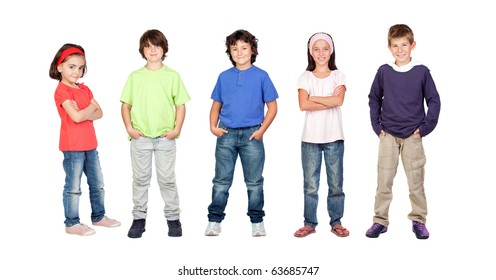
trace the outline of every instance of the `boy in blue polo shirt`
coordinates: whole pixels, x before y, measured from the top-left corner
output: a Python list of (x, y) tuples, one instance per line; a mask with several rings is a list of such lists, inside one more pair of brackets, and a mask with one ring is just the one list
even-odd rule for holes
[[(234, 67), (224, 71), (220, 74), (211, 96), (213, 102), (210, 113), (210, 130), (217, 138), (215, 156), (216, 160), (215, 175), (213, 179), (212, 201), (208, 208), (208, 225), (205, 231), (206, 236), (217, 236), (221, 231), (220, 224), (224, 218), (230, 188), (232, 184), (235, 166), (238, 156), (240, 157), (248, 195), (248, 212), (252, 225), (252, 236), (265, 236), (266, 234), (263, 222), (264, 212), (263, 176), (262, 176), (265, 158), (264, 147), (262, 137), (274, 119), (277, 113), (277, 102), (278, 94), (267, 72), (253, 65), (258, 54), (256, 37), (245, 30), (238, 30), (226, 37), (226, 52)], [(268, 112), (264, 115), (265, 104)]]

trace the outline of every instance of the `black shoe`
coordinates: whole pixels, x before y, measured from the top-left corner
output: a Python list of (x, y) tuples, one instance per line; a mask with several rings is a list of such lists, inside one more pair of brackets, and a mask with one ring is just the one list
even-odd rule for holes
[(140, 238), (145, 230), (146, 220), (144, 219), (135, 219), (137, 220), (133, 220), (133, 222), (130, 229), (129, 228), (128, 237), (131, 238)]
[(176, 220), (170, 221), (168, 219), (167, 223), (169, 228), (168, 235), (169, 236), (174, 237), (178, 237), (182, 236), (182, 229), (181, 224), (179, 220)]

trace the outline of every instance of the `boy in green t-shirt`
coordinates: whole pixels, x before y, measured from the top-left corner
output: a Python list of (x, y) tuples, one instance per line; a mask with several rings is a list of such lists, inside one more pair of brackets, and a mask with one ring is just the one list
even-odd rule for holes
[(140, 238), (145, 230), (147, 212), (148, 192), (152, 175), (152, 159), (155, 155), (156, 174), (161, 194), (165, 204), (164, 213), (169, 228), (168, 235), (175, 237), (182, 236), (182, 230), (179, 218), (180, 214), (179, 201), (175, 175), (176, 139), (180, 133), (185, 117), (185, 104), (190, 98), (178, 73), (162, 63), (169, 48), (167, 40), (161, 31), (153, 29), (147, 31), (141, 36), (139, 50), (142, 56), (147, 62), (145, 66), (131, 73), (128, 78), (120, 100), (122, 104), (121, 113), (131, 144), (131, 158), (133, 173), (133, 222), (127, 236), (131, 238)]

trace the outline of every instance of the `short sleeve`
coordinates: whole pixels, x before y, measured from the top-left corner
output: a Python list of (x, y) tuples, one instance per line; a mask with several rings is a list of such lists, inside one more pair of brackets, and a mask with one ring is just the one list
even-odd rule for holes
[(344, 73), (340, 71), (336, 70), (335, 71), (335, 75), (334, 79), (336, 86), (345, 85), (346, 85), (346, 77)]
[(219, 77), (218, 77), (215, 85), (211, 95), (211, 99), (218, 102), (222, 103), (223, 102), (221, 96), (221, 81), (220, 83), (221, 78), (219, 74)]
[(133, 87), (133, 73), (131, 73), (128, 77), (128, 78), (123, 89), (121, 96), (120, 101), (127, 104), (133, 105), (133, 97), (132, 93)]
[(95, 98), (94, 97), (92, 92), (89, 87), (88, 87), (85, 85), (81, 83), (80, 86), (79, 84), (80, 89), (84, 90), (88, 95), (88, 100), (90, 101)]
[(178, 72), (175, 80), (174, 99), (175, 106), (179, 106), (184, 104), (190, 100), (191, 99), (181, 78)]
[(297, 81), (297, 89), (303, 89), (309, 92), (308, 74), (308, 71), (306, 71), (300, 75)]
[(58, 87), (55, 93), (55, 102), (57, 107), (61, 106), (62, 103), (67, 100), (73, 99), (72, 96), (72, 95), (69, 91), (62, 88), (63, 87)]

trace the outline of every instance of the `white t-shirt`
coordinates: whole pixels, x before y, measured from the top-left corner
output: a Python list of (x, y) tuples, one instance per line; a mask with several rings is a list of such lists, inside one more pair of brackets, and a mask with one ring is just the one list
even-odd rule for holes
[[(340, 140), (344, 140), (344, 136), (342, 124), (342, 118), (340, 106), (335, 107), (323, 110), (306, 111), (305, 117), (305, 121), (301, 140), (304, 142), (313, 143), (328, 143)], [(345, 75), (338, 70), (333, 70), (329, 76), (325, 78), (318, 78), (310, 71), (305, 71), (298, 79), (298, 89), (303, 89), (307, 91), (310, 96), (331, 96), (337, 86), (345, 85)]]

